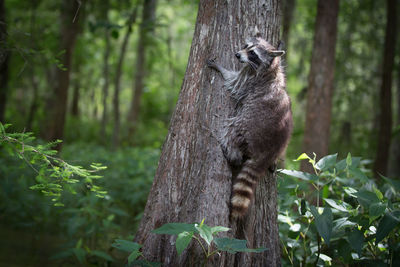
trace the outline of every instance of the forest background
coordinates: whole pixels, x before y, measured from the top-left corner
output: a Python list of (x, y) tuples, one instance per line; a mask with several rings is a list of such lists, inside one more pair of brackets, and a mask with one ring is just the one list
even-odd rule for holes
[[(11, 124), (5, 131), (21, 133), (32, 132), (38, 139), (25, 141), (36, 146), (60, 139), (64, 142), (56, 145), (60, 157), (70, 164), (88, 168), (94, 162), (108, 167), (97, 173), (104, 177), (95, 181), (105, 192), (100, 198), (90, 192), (92, 187), (83, 180), (72, 186), (74, 194), (66, 190), (60, 197), (63, 207), (54, 206), (52, 198), (30, 188), (40, 182), (35, 160), (15, 157), (10, 149), (0, 149), (0, 262), (12, 266), (23, 266), (27, 262), (34, 266), (51, 266), (56, 261), (73, 266), (77, 263), (98, 265), (111, 260), (123, 262), (125, 254), (118, 252), (111, 245), (116, 238), (132, 240), (138, 227), (157, 166), (161, 147), (165, 139), (185, 72), (199, 2), (186, 0), (118, 1), (113, 0), (91, 1), (0, 0), (0, 120), (2, 124)], [(385, 31), (387, 23), (387, 1), (350, 0), (341, 2), (338, 14), (330, 134), (324, 141), (330, 154), (337, 153), (339, 158), (346, 158), (348, 152), (364, 159), (363, 163), (368, 170), (373, 170), (379, 147), (388, 146), (387, 170), (380, 173), (393, 178), (400, 178), (400, 90), (399, 45), (395, 45), (393, 74), (389, 109), (381, 109), (381, 88), (384, 65)], [(317, 10), (317, 0), (287, 0), (282, 11), (282, 36), (288, 48), (284, 63), (286, 69), (287, 89), (291, 97), (294, 121), (294, 132), (286, 154), (285, 169), (300, 169), (300, 163), (294, 160), (305, 150), (303, 144), (307, 105), (307, 93)], [(389, 142), (379, 143), (382, 116), (390, 119)], [(392, 26), (399, 32), (400, 28), (398, 19)], [(281, 190), (280, 198), (285, 198), (286, 190)], [(373, 171), (368, 171), (371, 179), (376, 176)], [(314, 139), (324, 138), (315, 134)], [(382, 110), (391, 113), (382, 115)]]

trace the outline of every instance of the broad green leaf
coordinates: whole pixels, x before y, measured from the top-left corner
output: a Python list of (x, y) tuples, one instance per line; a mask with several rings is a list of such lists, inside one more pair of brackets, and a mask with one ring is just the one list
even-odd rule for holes
[(325, 262), (329, 263), (327, 264), (330, 265), (331, 265), (332, 258), (331, 258), (328, 256), (322, 253), (320, 253), (319, 258)]
[(73, 248), (72, 251), (73, 253), (81, 264), (83, 264), (85, 262), (86, 252), (84, 249), (80, 248)]
[(400, 180), (396, 180), (388, 178), (382, 175), (379, 176), (382, 178), (392, 186), (395, 190), (400, 191)]
[(299, 171), (289, 170), (284, 169), (280, 171), (280, 172), (286, 175), (298, 178), (303, 180), (310, 181), (317, 181), (319, 177), (313, 174), (308, 173)]
[(350, 174), (361, 181), (362, 182), (366, 183), (370, 180), (369, 179), (360, 169), (356, 168), (350, 168), (349, 171)]
[(353, 227), (357, 224), (353, 222), (348, 220), (348, 217), (344, 217), (333, 221), (334, 226), (333, 231), (337, 231), (343, 228), (348, 227)]
[(135, 260), (141, 255), (141, 252), (137, 250), (136, 250), (131, 253), (130, 254), (128, 257), (128, 264), (130, 264)]
[(323, 171), (327, 170), (332, 167), (335, 166), (337, 157), (337, 152), (336, 154), (330, 155), (328, 155), (322, 158), (316, 163), (315, 167), (319, 170)]
[(198, 231), (195, 226), (195, 224), (179, 223), (167, 223), (156, 229), (152, 231), (152, 233), (159, 234), (164, 234), (177, 235), (183, 232), (193, 232), (198, 233)]
[(350, 211), (346, 208), (350, 206), (351, 205), (347, 204), (349, 206), (345, 207), (347, 206), (342, 202), (343, 203), (338, 203), (334, 200), (332, 199), (324, 198), (324, 199), (328, 205), (329, 204), (332, 208), (338, 209), (337, 210), (345, 212), (349, 212)]
[(93, 250), (92, 249), (91, 254), (106, 260), (109, 261), (114, 261), (114, 260), (111, 256), (106, 253), (102, 251), (97, 250)]
[(228, 253), (234, 254), (237, 252), (254, 252), (258, 253), (267, 250), (267, 248), (263, 248), (249, 249), (246, 244), (247, 242), (246, 240), (242, 240), (229, 238), (216, 238), (215, 237), (214, 242), (219, 250), (224, 251), (230, 252)]
[(313, 215), (315, 219), (315, 222), (318, 232), (325, 242), (329, 245), (333, 227), (333, 217), (331, 209), (329, 207), (325, 207), (322, 214), (321, 213), (320, 215), (315, 206), (310, 206), (310, 210)]
[(370, 223), (380, 216), (385, 212), (387, 204), (379, 202), (377, 203), (372, 203), (369, 207), (369, 221)]
[(343, 187), (344, 190), (346, 194), (347, 194), (352, 197), (356, 198), (357, 196), (355, 195), (357, 192), (358, 191), (353, 188), (349, 187)]
[(192, 238), (194, 233), (192, 232), (183, 232), (179, 234), (176, 240), (176, 248), (179, 256), (183, 251), (184, 251), (190, 242)]
[(348, 235), (348, 241), (351, 247), (360, 255), (361, 255), (361, 252), (364, 241), (364, 237), (363, 232), (356, 228)]
[(375, 193), (363, 189), (354, 194), (357, 198), (358, 201), (363, 207), (368, 209), (371, 204), (374, 203), (379, 203), (380, 201), (378, 197), (377, 197)]
[(199, 226), (195, 225), (195, 226), (198, 231), (200, 236), (205, 240), (209, 247), (213, 239), (212, 231), (210, 227), (204, 224), (200, 224)]
[(400, 221), (400, 211), (396, 211), (392, 213), (387, 212), (384, 216), (379, 223), (376, 234), (376, 239), (375, 244), (377, 244), (385, 238), (395, 227), (399, 225)]
[(216, 227), (212, 227), (211, 230), (212, 234), (220, 232), (225, 232), (230, 230), (231, 229), (226, 227), (220, 226), (214, 226)]
[(139, 249), (143, 246), (139, 244), (138, 243), (126, 240), (117, 239), (111, 246), (123, 251), (130, 252), (135, 251), (139, 251)]

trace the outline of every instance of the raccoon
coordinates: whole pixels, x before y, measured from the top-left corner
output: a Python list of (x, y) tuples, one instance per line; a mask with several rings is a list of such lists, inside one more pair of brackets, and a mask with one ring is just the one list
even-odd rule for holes
[(265, 176), (269, 168), (275, 168), (277, 159), (285, 150), (290, 138), (293, 126), (290, 99), (285, 89), (285, 77), (280, 57), (286, 52), (275, 48), (259, 36), (246, 39), (246, 45), (234, 55), (240, 62), (246, 64), (240, 71), (230, 71), (217, 64), (214, 60), (208, 60), (207, 65), (221, 73), (224, 80), (224, 86), (230, 94), (234, 107), (222, 131), (222, 135), (219, 139), (224, 156), (232, 167), (240, 169), (233, 183), (231, 202), (231, 218), (243, 218), (246, 214), (254, 194), (254, 188), (258, 180)]

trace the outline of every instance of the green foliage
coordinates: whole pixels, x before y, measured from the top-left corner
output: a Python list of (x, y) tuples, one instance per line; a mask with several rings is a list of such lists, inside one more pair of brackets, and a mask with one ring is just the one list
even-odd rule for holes
[(226, 232), (231, 229), (221, 226), (211, 227), (205, 224), (204, 225), (204, 218), (200, 224), (174, 223), (168, 223), (163, 225), (159, 228), (153, 230), (153, 233), (162, 234), (177, 235), (176, 242), (176, 248), (179, 256), (187, 248), (192, 239), (196, 240), (202, 249), (204, 256), (204, 260), (203, 265), (205, 265), (210, 257), (223, 251), (233, 254), (240, 252), (254, 252), (256, 253), (265, 251), (267, 248), (261, 248), (251, 249), (247, 248), (247, 242), (248, 241), (225, 237), (221, 238), (216, 238), (215, 235), (220, 232)]
[(308, 160), (315, 170), (313, 174), (297, 171), (283, 170), (279, 172), (286, 177), (279, 181), (280, 206), (279, 204), (280, 237), (282, 242), (284, 254), (284, 264), (293, 266), (314, 264), (323, 265), (350, 264), (358, 264), (362, 265), (375, 264), (395, 266), (400, 262), (400, 249), (398, 245), (400, 241), (400, 188), (395, 186), (397, 181), (384, 177), (385, 183), (379, 186), (369, 177), (371, 173), (365, 166), (365, 161), (357, 157), (352, 157), (350, 152), (344, 160), (337, 160), (337, 154), (327, 156), (316, 162), (316, 155), (312, 158), (303, 153), (297, 160)]
[(80, 166), (72, 165), (68, 163), (60, 158), (56, 157), (57, 151), (50, 149), (56, 144), (62, 142), (59, 140), (43, 145), (31, 145), (35, 138), (32, 133), (7, 133), (6, 130), (10, 125), (2, 125), (0, 122), (0, 145), (11, 155), (25, 161), (36, 173), (36, 184), (29, 187), (30, 189), (39, 191), (45, 195), (50, 197), (55, 206), (64, 206), (60, 199), (65, 188), (71, 193), (76, 194), (76, 188), (70, 185), (80, 183), (84, 183), (89, 191), (93, 192), (98, 197), (102, 198), (108, 193), (92, 182), (97, 179), (102, 178), (95, 173), (107, 168), (99, 164), (94, 163), (90, 165), (90, 169), (86, 169)]

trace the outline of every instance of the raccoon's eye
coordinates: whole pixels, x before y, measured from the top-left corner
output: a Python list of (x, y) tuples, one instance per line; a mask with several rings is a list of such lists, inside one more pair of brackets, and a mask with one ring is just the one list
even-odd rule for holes
[(249, 54), (251, 55), (255, 55), (257, 54), (253, 51), (255, 50), (251, 50), (250, 52), (249, 50)]

